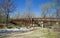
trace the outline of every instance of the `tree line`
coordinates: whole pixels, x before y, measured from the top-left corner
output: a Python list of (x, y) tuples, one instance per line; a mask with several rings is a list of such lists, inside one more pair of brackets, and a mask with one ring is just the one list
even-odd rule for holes
[[(59, 0), (53, 0), (53, 2), (52, 3), (46, 3), (39, 6), (39, 8), (41, 9), (42, 12), (41, 15), (39, 16), (39, 18), (60, 18), (60, 1)], [(0, 0), (1, 2), (0, 2), (0, 24), (1, 22), (5, 22), (6, 23), (6, 27), (8, 27), (8, 24), (10, 19), (10, 13), (13, 13), (16, 8), (16, 6), (12, 0)], [(27, 6), (26, 11), (24, 11), (24, 14), (21, 16), (21, 18), (36, 18), (36, 16), (35, 13), (31, 11), (31, 5), (32, 3), (30, 2), (30, 0), (26, 0), (26, 6)], [(14, 18), (20, 18), (21, 13), (19, 14), (19, 12), (16, 13), (15, 15), (12, 16)], [(54, 11), (52, 14), (51, 12)], [(52, 9), (52, 11), (50, 11)], [(53, 9), (52, 8), (53, 8)]]

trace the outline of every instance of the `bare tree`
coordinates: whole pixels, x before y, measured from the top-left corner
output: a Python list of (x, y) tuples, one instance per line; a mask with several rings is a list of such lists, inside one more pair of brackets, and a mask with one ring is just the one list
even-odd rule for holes
[[(57, 18), (57, 22), (56, 22), (56, 25), (54, 25), (54, 31), (59, 31), (60, 28), (60, 22), (58, 22), (59, 17), (60, 18), (60, 0), (53, 0), (53, 6), (55, 9), (56, 10), (56, 18)], [(56, 28), (58, 28), (57, 30)], [(55, 29), (56, 29), (56, 30)]]
[(42, 14), (42, 18), (46, 18), (46, 17), (49, 12), (49, 8), (50, 10), (51, 4), (49, 3), (47, 4), (40, 5), (42, 6), (40, 7), (42, 11), (42, 12), (41, 16)]
[(56, 11), (56, 18), (60, 18), (60, 1), (58, 0), (54, 0), (53, 3), (53, 7), (55, 7)]
[(9, 19), (9, 14), (14, 11), (15, 7), (14, 1), (13, 3), (12, 0), (4, 0), (6, 1), (1, 1), (0, 6), (1, 4), (2, 11), (5, 13), (6, 17), (6, 27), (8, 27)]
[(18, 19), (23, 17), (20, 12), (15, 13), (12, 17), (14, 19)]

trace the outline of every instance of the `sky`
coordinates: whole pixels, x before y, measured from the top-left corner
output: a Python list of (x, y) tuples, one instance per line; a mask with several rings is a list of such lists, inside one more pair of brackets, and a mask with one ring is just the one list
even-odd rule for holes
[[(31, 5), (30, 6), (31, 6), (30, 11), (32, 11), (33, 13), (35, 13), (36, 17), (39, 17), (41, 14), (42, 12), (40, 8), (41, 5), (45, 4), (45, 3), (52, 3), (52, 0), (30, 0), (30, 2), (32, 2), (30, 3)], [(20, 12), (22, 15), (25, 10), (28, 10), (26, 8), (27, 7), (26, 0), (14, 0), (13, 2), (14, 2), (15, 5), (16, 5), (16, 10), (14, 11), (14, 13), (10, 14), (10, 16), (12, 17), (13, 15), (16, 14), (17, 12)], [(32, 3), (32, 4), (31, 3)]]

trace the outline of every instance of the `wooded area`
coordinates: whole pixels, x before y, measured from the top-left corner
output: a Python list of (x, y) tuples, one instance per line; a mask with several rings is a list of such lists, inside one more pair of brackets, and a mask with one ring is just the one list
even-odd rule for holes
[[(8, 33), (11, 33), (12, 32), (12, 33), (14, 32), (14, 33), (16, 33), (16, 34), (20, 34), (21, 31), (23, 34), (24, 32), (30, 32), (33, 31), (30, 35), (30, 37), (28, 33), (29, 38), (31, 37), (31, 38), (40, 38), (41, 35), (43, 35), (42, 37), (44, 36), (44, 38), (45, 38), (45, 35), (47, 38), (60, 38), (59, 34), (60, 35), (60, 0), (50, 0), (50, 1), (48, 0), (44, 0), (42, 4), (42, 0), (0, 0), (0, 35), (2, 37), (1, 34), (4, 35), (4, 34), (1, 33), (4, 33), (4, 32), (8, 34)], [(15, 37), (17, 37), (20, 38), (21, 36), (24, 36), (24, 38), (28, 36), (24, 34), (24, 35), (19, 35)], [(14, 34), (12, 35), (12, 34), (11, 35), (3, 36), (5, 38), (6, 37), (8, 38), (8, 37), (11, 37), (11, 36), (16, 35)], [(46, 1), (46, 3), (44, 1)], [(20, 2), (20, 1), (22, 1)], [(39, 33), (41, 33), (39, 34)], [(44, 34), (44, 35), (43, 35)], [(32, 36), (31, 36), (32, 35)], [(40, 36), (39, 36), (40, 35)]]
[[(42, 12), (39, 17), (36, 17), (36, 14), (31, 10), (32, 9), (32, 5), (34, 4), (30, 0), (26, 0), (26, 7), (25, 7), (25, 11), (23, 12), (23, 14), (18, 11), (18, 12), (16, 12), (16, 14), (14, 14), (15, 9), (18, 8), (16, 7), (16, 4), (14, 4), (14, 2), (12, 0), (6, 0), (4, 1), (4, 0), (1, 0), (1, 2), (0, 2), (0, 27), (1, 25), (3, 26), (4, 25), (4, 27), (8, 27), (14, 24), (14, 23), (11, 24), (10, 20), (11, 21), (11, 19), (21, 19), (21, 18), (29, 18), (29, 19), (32, 19), (32, 18), (44, 18), (45, 19), (45, 18), (56, 18), (58, 23), (57, 23), (58, 25), (55, 25), (56, 24), (56, 22), (51, 22), (49, 23), (46, 21), (46, 23), (43, 23), (44, 25), (49, 26), (49, 25), (53, 27), (54, 25), (56, 29), (56, 26), (58, 26), (60, 28), (60, 21), (58, 22), (58, 19), (60, 19), (60, 1), (59, 0), (53, 0), (53, 3), (50, 3), (49, 2), (41, 5), (39, 5), (39, 7), (38, 8), (41, 9)], [(20, 26), (21, 25), (23, 26), (23, 25), (26, 25), (29, 26), (30, 24), (28, 23), (23, 24), (22, 22), (17, 22), (17, 24), (15, 26)], [(12, 17), (10, 17), (10, 13), (13, 13), (13, 16)], [(38, 22), (35, 22), (38, 23)], [(51, 10), (53, 10), (51, 11)], [(52, 11), (54, 11), (52, 12)], [(44, 22), (44, 21), (43, 21)], [(32, 24), (33, 25), (33, 24)], [(47, 25), (48, 24), (48, 25)], [(38, 25), (37, 26), (38, 26)]]

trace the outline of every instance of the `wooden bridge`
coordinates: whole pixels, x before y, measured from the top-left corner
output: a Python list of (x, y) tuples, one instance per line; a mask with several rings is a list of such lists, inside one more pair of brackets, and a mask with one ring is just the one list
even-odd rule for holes
[(40, 24), (42, 27), (43, 29), (44, 23), (49, 22), (55, 22), (55, 24), (58, 24), (60, 22), (60, 18), (21, 18), (19, 19), (11, 19), (11, 21), (10, 22), (14, 24), (17, 22), (19, 22), (31, 24)]
[(60, 22), (60, 18), (22, 18), (18, 19), (11, 19), (11, 22), (23, 22), (28, 23), (39, 22), (43, 21), (44, 22)]

